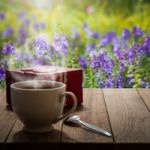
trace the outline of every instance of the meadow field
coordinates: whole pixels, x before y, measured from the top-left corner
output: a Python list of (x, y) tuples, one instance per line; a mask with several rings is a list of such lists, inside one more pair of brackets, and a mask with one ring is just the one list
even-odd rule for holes
[(52, 65), (70, 67), (81, 67), (84, 71), (84, 87), (107, 88), (150, 88), (150, 6), (150, 0), (77, 0), (72, 1), (70, 0), (22, 0), (1, 0), (0, 3), (0, 87), (5, 88), (5, 73), (8, 68), (33, 66), (34, 65)]

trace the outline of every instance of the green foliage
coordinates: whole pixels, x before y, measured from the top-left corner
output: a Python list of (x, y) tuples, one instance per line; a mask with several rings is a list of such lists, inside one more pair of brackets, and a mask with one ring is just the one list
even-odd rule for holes
[[(6, 17), (4, 21), (0, 20), (0, 59), (4, 58), (1, 53), (4, 43), (9, 42), (15, 43), (17, 33), (22, 22), (17, 18), (18, 12), (22, 11), (22, 10), (26, 12), (26, 18), (30, 18), (33, 24), (35, 20), (31, 18), (37, 15), (37, 22), (41, 21), (46, 23), (46, 27), (45, 30), (36, 32), (31, 28), (29, 30), (31, 39), (36, 35), (40, 33), (47, 33), (51, 38), (54, 33), (59, 31), (66, 33), (67, 37), (71, 36), (70, 31), (71, 33), (72, 28), (78, 28), (81, 38), (76, 39), (75, 43), (77, 46), (75, 50), (71, 50), (71, 44), (70, 46), (70, 50), (67, 58), (64, 63), (64, 66), (73, 67), (79, 67), (78, 57), (82, 55), (86, 55), (85, 51), (86, 47), (85, 48), (86, 44), (91, 42), (97, 45), (99, 41), (91, 39), (86, 37), (85, 33), (82, 27), (84, 23), (88, 23), (93, 31), (100, 32), (101, 35), (109, 31), (115, 31), (119, 36), (121, 33), (123, 28), (128, 28), (131, 30), (134, 25), (138, 26), (145, 30), (147, 35), (150, 35), (150, 1), (148, 0), (93, 0), (83, 0), (85, 1), (77, 0), (72, 1), (70, 0), (66, 0), (62, 1), (58, 0), (52, 2), (53, 6), (50, 10), (47, 6), (47, 8), (40, 8), (35, 5), (36, 1), (25, 0), (12, 0), (14, 1), (6, 0), (0, 0), (0, 12), (6, 12)], [(134, 75), (134, 79), (135, 87), (140, 87), (142, 83), (141, 82), (141, 77), (145, 77), (143, 79), (150, 82), (150, 68), (149, 66), (150, 62), (150, 58), (145, 56), (142, 59), (140, 63), (135, 66), (128, 66), (126, 70), (122, 73), (127, 75), (129, 71)], [(96, 78), (93, 73), (92, 68), (88, 67), (84, 76), (84, 87), (98, 87), (98, 84)], [(15, 33), (12, 37), (6, 38), (2, 36), (2, 32), (10, 26), (14, 29)], [(118, 68), (117, 64), (118, 60), (115, 57), (111, 48), (111, 44), (107, 48), (109, 53), (115, 61), (116, 66), (114, 68), (114, 76), (118, 76)], [(17, 67), (22, 67), (24, 64), (24, 62), (16, 62), (11, 59), (11, 65)], [(4, 88), (4, 82), (1, 82), (0, 85)], [(100, 74), (99, 77), (102, 78), (105, 74)], [(41, 3), (45, 3), (45, 1), (41, 1)], [(21, 48), (24, 50), (25, 46)]]
[(93, 88), (93, 87), (97, 88), (98, 86), (97, 80), (91, 67), (88, 67), (86, 71), (86, 75), (85, 73), (83, 80), (84, 78), (84, 87), (87, 88), (88, 87), (89, 88)]
[(150, 75), (149, 77), (150, 73), (150, 57), (146, 57), (146, 56), (141, 59), (141, 60), (139, 69), (136, 70), (136, 74), (138, 74), (140, 75), (136, 77), (139, 78), (137, 77), (141, 78), (139, 77), (144, 77), (144, 79), (150, 82)]
[(0, 81), (0, 89), (2, 89), (6, 87), (5, 82), (6, 81)]

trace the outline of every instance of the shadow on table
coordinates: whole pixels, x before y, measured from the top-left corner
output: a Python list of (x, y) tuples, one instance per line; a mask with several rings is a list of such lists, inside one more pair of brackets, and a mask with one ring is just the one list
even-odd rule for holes
[[(81, 112), (84, 111), (88, 111), (89, 109), (82, 104), (80, 105), (78, 105), (75, 111), (75, 113)], [(68, 111), (71, 107), (72, 106), (65, 106), (64, 112)]]
[(80, 105), (78, 105), (76, 109), (76, 112), (86, 111), (90, 110), (82, 104)]
[[(15, 131), (17, 132), (13, 134), (15, 135), (12, 135), (8, 141), (8, 142), (19, 143), (59, 143), (61, 141), (61, 137), (65, 138), (65, 141), (70, 142), (78, 142), (80, 141), (76, 141), (71, 137), (69, 137), (66, 133), (62, 132), (62, 134), (60, 130), (58, 130), (54, 129), (54, 130), (48, 133), (29, 133), (22, 130), (18, 131)], [(89, 109), (82, 105), (79, 105), (76, 110), (75, 113), (77, 113), (81, 111), (85, 111)], [(6, 108), (8, 111), (12, 111), (12, 107), (9, 106), (11, 105), (7, 105)], [(76, 127), (80, 125), (75, 124), (71, 124), (72, 127)], [(70, 108), (71, 107), (67, 107), (66, 106), (65, 111)], [(19, 129), (15, 129), (17, 130)]]
[[(16, 132), (12, 138), (12, 142), (17, 143), (59, 143), (60, 141), (61, 135), (61, 131), (54, 129), (54, 130), (48, 133), (32, 133), (24, 132), (23, 130)], [(63, 136), (64, 136), (70, 141), (71, 141), (73, 140), (69, 137), (64, 133), (63, 132)]]
[(18, 132), (15, 133), (12, 139), (12, 142), (16, 142), (31, 143), (42, 143), (40, 142), (45, 143), (55, 143), (60, 141), (60, 137), (61, 133), (59, 130), (54, 129), (54, 130), (48, 133), (31, 133), (25, 132), (22, 130)]
[(67, 133), (62, 132), (61, 139), (61, 143), (80, 143), (80, 141), (79, 141), (75, 139), (74, 139), (66, 134)]
[(12, 106), (7, 104), (5, 109), (8, 111), (12, 111), (11, 112), (13, 111)]

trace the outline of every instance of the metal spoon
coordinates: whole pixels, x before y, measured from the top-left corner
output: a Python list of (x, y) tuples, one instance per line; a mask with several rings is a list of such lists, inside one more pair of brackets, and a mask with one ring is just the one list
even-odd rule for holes
[(64, 123), (71, 123), (69, 122), (76, 123), (82, 125), (88, 129), (89, 130), (95, 132), (99, 134), (103, 134), (109, 136), (109, 137), (113, 135), (112, 134), (100, 128), (95, 126), (95, 125), (87, 123), (81, 120), (80, 121), (80, 116), (78, 115), (74, 115), (72, 116), (71, 116), (65, 119)]

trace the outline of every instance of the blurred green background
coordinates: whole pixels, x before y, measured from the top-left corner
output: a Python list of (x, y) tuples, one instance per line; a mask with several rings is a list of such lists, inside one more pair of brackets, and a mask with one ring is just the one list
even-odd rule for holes
[[(85, 30), (83, 30), (83, 24), (87, 23), (92, 31), (99, 33), (103, 35), (108, 32), (116, 32), (117, 36), (121, 35), (124, 27), (130, 30), (133, 35), (132, 28), (135, 26), (140, 27), (144, 32), (144, 36), (136, 41), (133, 37), (128, 42), (128, 48), (134, 46), (134, 44), (140, 44), (144, 42), (144, 37), (150, 35), (150, 0), (0, 0), (0, 13), (4, 13), (5, 19), (1, 15), (0, 24), (0, 61), (2, 64), (5, 60), (5, 57), (13, 61), (14, 57), (12, 59), (8, 56), (4, 56), (1, 51), (6, 43), (14, 43), (17, 50), (22, 52), (28, 50), (28, 49), (33, 50), (33, 47), (30, 47), (30, 42), (26, 48), (26, 44), (19, 45), (17, 42), (16, 37), (19, 37), (21, 31), (22, 36), (26, 36), (26, 41), (33, 40), (36, 35), (42, 34), (46, 33), (49, 37), (53, 37), (55, 32), (63, 32), (68, 38), (71, 45), (74, 41), (77, 46), (75, 50), (70, 52), (70, 50), (66, 60), (68, 61), (66, 66), (73, 67), (80, 67), (78, 60), (79, 56), (83, 55), (89, 59), (89, 56), (86, 56), (86, 46), (91, 43), (93, 43), (97, 46), (99, 42), (98, 39), (87, 38)], [(141, 87), (143, 81), (150, 84), (150, 71), (149, 66), (150, 58), (149, 56), (138, 58), (141, 56), (137, 56), (134, 64), (128, 64), (124, 72), (118, 72), (126, 78), (128, 74), (129, 75), (128, 71), (131, 71), (134, 81), (134, 85), (128, 86), (128, 83), (126, 86), (126, 80), (123, 86), (126, 87)], [(96, 77), (94, 70), (91, 66), (85, 69), (84, 82), (85, 87), (100, 87), (97, 82), (101, 76)], [(4, 66), (0, 64), (1, 76), (0, 86), (4, 87), (4, 78), (5, 74), (3, 70)], [(10, 26), (13, 30), (13, 35), (7, 36), (3, 36), (3, 34)], [(43, 23), (44, 27), (42, 30), (35, 30), (34, 27), (35, 23)], [(72, 37), (72, 30), (75, 29), (81, 38), (77, 39)], [(118, 69), (118, 64), (116, 64), (112, 73), (119, 82), (119, 77), (115, 74)], [(14, 61), (11, 66), (22, 67), (24, 64), (20, 61), (17, 65)], [(109, 74), (105, 75), (104, 72), (104, 83), (107, 81)], [(106, 49), (110, 49), (111, 54), (113, 55), (111, 51), (112, 47), (110, 44)], [(115, 84), (114, 87), (118, 87)], [(71, 49), (71, 46), (68, 48)]]
[(15, 28), (17, 29), (18, 23), (16, 15), (19, 11), (25, 11), (28, 16), (35, 16), (39, 18), (37, 19), (46, 23), (46, 31), (54, 32), (60, 30), (64, 31), (66, 33), (70, 33), (70, 29), (73, 27), (77, 27), (81, 28), (84, 21), (85, 22), (89, 23), (91, 28), (103, 33), (109, 30), (114, 30), (120, 33), (123, 27), (129, 28), (135, 25), (137, 25), (146, 30), (150, 31), (150, 26), (149, 22), (150, 18), (150, 0), (72, 0), (74, 1), (68, 0), (29, 0), (0, 0), (0, 10), (7, 13), (7, 22), (0, 24), (0, 30), (11, 24)]

